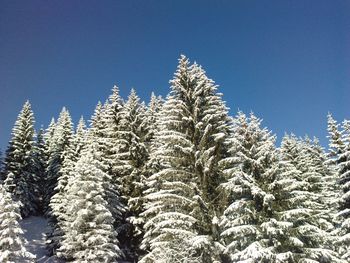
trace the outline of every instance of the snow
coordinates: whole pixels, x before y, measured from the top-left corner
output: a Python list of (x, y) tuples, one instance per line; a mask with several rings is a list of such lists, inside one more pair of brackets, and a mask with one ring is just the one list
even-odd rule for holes
[(26, 245), (27, 250), (36, 256), (36, 263), (54, 263), (59, 261), (50, 259), (47, 255), (45, 240), (45, 234), (47, 231), (48, 224), (47, 220), (43, 217), (32, 216), (22, 220), (20, 224), (24, 232), (24, 236), (28, 242)]

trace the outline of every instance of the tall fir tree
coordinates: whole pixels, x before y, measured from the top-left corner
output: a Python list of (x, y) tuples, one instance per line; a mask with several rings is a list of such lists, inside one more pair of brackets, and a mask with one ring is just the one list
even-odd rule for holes
[(151, 153), (151, 162), (155, 172), (146, 180), (149, 188), (146, 192), (146, 210), (143, 214), (146, 222), (145, 227), (146, 232), (142, 247), (148, 251), (147, 255), (140, 262), (169, 262), (176, 257), (178, 261), (187, 262), (212, 262), (219, 259), (216, 236), (216, 215), (220, 205), (217, 188), (221, 176), (217, 164), (225, 154), (224, 140), (229, 131), (227, 111), (220, 94), (216, 93), (217, 88), (213, 81), (207, 78), (203, 69), (196, 64), (191, 65), (185, 56), (181, 56), (177, 70), (171, 84), (171, 93), (161, 110), (157, 133), (154, 140), (157, 145)]
[(233, 121), (233, 136), (226, 141), (230, 147), (230, 155), (221, 162), (227, 180), (220, 185), (226, 195), (227, 205), (220, 220), (221, 239), (225, 249), (224, 253), (227, 257), (224, 262), (275, 262), (276, 256), (271, 245), (272, 239), (267, 232), (265, 226), (271, 221), (272, 215), (274, 197), (272, 192), (269, 188), (277, 175), (278, 159), (277, 152), (275, 146), (275, 137), (265, 128), (261, 128), (261, 120), (256, 117), (252, 114), (248, 117), (240, 111)]
[(315, 150), (315, 145), (309, 139), (303, 140), (287, 136), (283, 138), (281, 149), (281, 160), (279, 173), (272, 187), (275, 193), (275, 218), (280, 226), (278, 230), (282, 235), (279, 240), (277, 248), (279, 259), (286, 262), (343, 262), (332, 246), (332, 237), (329, 232), (332, 228), (331, 219), (328, 214), (329, 212), (324, 195), (324, 188), (325, 172), (327, 172), (319, 155)]
[(329, 144), (329, 150), (328, 154), (329, 160), (329, 165), (335, 165), (340, 162), (339, 158), (338, 160), (339, 154), (343, 153), (344, 146), (343, 137), (342, 135), (343, 131), (339, 130), (339, 125), (337, 122), (330, 113), (327, 116), (327, 121), (328, 125), (327, 125)]
[(105, 180), (105, 197), (109, 207), (109, 209), (115, 219), (115, 227), (119, 226), (125, 209), (121, 202), (120, 189), (120, 183), (112, 169), (114, 161), (114, 153), (112, 150), (114, 137), (112, 131), (118, 130), (118, 124), (120, 123), (121, 119), (120, 113), (122, 108), (122, 100), (119, 94), (119, 90), (115, 85), (112, 90), (112, 94), (107, 102), (103, 105), (99, 102), (91, 119), (91, 128), (89, 129), (88, 136), (89, 140), (96, 140), (98, 145), (97, 149), (100, 153), (103, 166), (100, 167), (107, 176)]
[(12, 137), (6, 153), (5, 166), (5, 186), (12, 194), (15, 200), (20, 202), (21, 212), (22, 216), (26, 217), (37, 213), (38, 208), (37, 199), (37, 191), (38, 193), (37, 184), (38, 179), (35, 173), (33, 160), (34, 138), (35, 131), (34, 130), (34, 118), (30, 103), (27, 101), (24, 105), (15, 123), (12, 133)]
[[(126, 149), (128, 148), (120, 146), (126, 141), (123, 138), (124, 133), (120, 132), (124, 122), (123, 121), (123, 101), (119, 94), (119, 88), (114, 86), (108, 100), (104, 105), (99, 102), (91, 119), (91, 128), (89, 131), (88, 136), (89, 140), (94, 140), (98, 143), (96, 149), (101, 157), (101, 168), (105, 176), (103, 185), (105, 195), (104, 197), (107, 203), (109, 212), (110, 211), (114, 219), (114, 226), (118, 233), (118, 238), (120, 239), (121, 233), (125, 232), (124, 215), (126, 210), (125, 203), (123, 203), (121, 195), (121, 184), (120, 175), (123, 170), (121, 166), (119, 171), (116, 166), (119, 162), (119, 158), (117, 155), (117, 150)], [(121, 246), (123, 250), (127, 240), (120, 240)]]
[(46, 214), (48, 214), (50, 210), (49, 205), (52, 196), (57, 192), (56, 188), (58, 179), (61, 175), (61, 171), (65, 155), (69, 152), (73, 134), (73, 125), (69, 111), (64, 107), (61, 112), (58, 119), (56, 124), (50, 126), (48, 131), (53, 133), (50, 138), (50, 141), (48, 141), (48, 159), (46, 175), (47, 177), (47, 190), (45, 194), (44, 201), (46, 209)]
[(5, 178), (4, 173), (4, 159), (2, 150), (0, 148), (0, 183), (3, 182), (4, 178)]
[(50, 146), (53, 142), (55, 129), (56, 127), (56, 123), (55, 118), (52, 118), (50, 122), (50, 123), (47, 128), (44, 132), (43, 137), (45, 145), (45, 151), (47, 155), (51, 152), (49, 150), (50, 148), (52, 146)]
[(147, 109), (145, 113), (145, 117), (143, 120), (142, 126), (144, 131), (145, 131), (145, 136), (144, 141), (148, 152), (150, 152), (150, 149), (152, 145), (152, 142), (157, 131), (157, 125), (160, 111), (164, 102), (161, 96), (157, 96), (152, 92), (149, 103)]
[(21, 217), (19, 213), (19, 205), (12, 200), (10, 193), (6, 192), (4, 186), (0, 183), (0, 262), (7, 263), (18, 263), (16, 262), (30, 263), (34, 262), (35, 256), (26, 250), (25, 245), (26, 241), (23, 236), (23, 232), (19, 224)]
[(343, 152), (339, 154), (338, 161), (338, 167), (339, 177), (338, 179), (340, 187), (339, 210), (338, 216), (341, 220), (338, 234), (339, 236), (339, 241), (336, 243), (339, 247), (339, 251), (343, 259), (350, 262), (350, 249), (349, 251), (350, 243), (350, 121), (345, 119), (342, 126), (343, 130), (343, 141), (344, 145)]
[(129, 235), (131, 238), (129, 246), (132, 260), (137, 260), (146, 252), (141, 249), (141, 243), (144, 233), (144, 217), (141, 215), (144, 210), (144, 192), (147, 190), (146, 179), (152, 173), (149, 164), (149, 155), (152, 146), (154, 146), (153, 140), (157, 129), (157, 125), (159, 114), (163, 101), (160, 96), (155, 96), (153, 92), (152, 94), (147, 108), (144, 103), (139, 103), (139, 99), (134, 91), (132, 91), (125, 106), (125, 108), (130, 134), (129, 138), (131, 163), (133, 167), (132, 173), (125, 178), (124, 182), (126, 182), (129, 190), (126, 192), (128, 207), (126, 215), (126, 219), (129, 224)]
[(328, 125), (329, 151), (328, 158), (329, 156), (328, 164), (334, 169), (337, 176), (337, 185), (336, 189), (338, 194), (337, 199), (338, 204), (336, 207), (338, 211), (336, 218), (337, 227), (336, 232), (338, 239), (334, 243), (335, 247), (337, 247), (339, 253), (345, 261), (349, 261), (350, 259), (349, 247), (350, 241), (350, 200), (349, 196), (350, 188), (350, 164), (350, 153), (349, 149), (350, 135), (350, 128), (349, 121), (345, 120), (344, 121), (340, 130), (339, 125), (335, 119), (328, 113)]
[(119, 94), (119, 88), (116, 86), (114, 86), (108, 100), (104, 106), (104, 109), (102, 117), (102, 122), (104, 123), (103, 132), (105, 138), (104, 141), (104, 152), (106, 162), (110, 167), (109, 169), (114, 178), (116, 184), (120, 187), (120, 178), (125, 174), (129, 172), (131, 168), (128, 160), (127, 135), (128, 135), (125, 129), (126, 124), (125, 121), (123, 108), (124, 102)]
[(111, 213), (108, 209), (108, 205), (104, 197), (104, 179), (109, 176), (103, 172), (103, 165), (97, 143), (89, 140), (89, 146), (83, 152), (79, 160), (76, 164), (72, 172), (72, 176), (67, 191), (67, 197), (69, 201), (67, 204), (67, 221), (65, 235), (61, 246), (58, 255), (65, 258), (69, 261), (76, 262), (113, 262), (122, 257), (122, 253), (118, 245), (117, 238), (117, 234), (114, 228), (114, 219)]
[(127, 152), (124, 150), (120, 151), (116, 151), (118, 155), (123, 155), (123, 159), (130, 164), (130, 171), (123, 173), (120, 179), (121, 183), (121, 192), (125, 203), (126, 211), (124, 215), (125, 225), (125, 232), (121, 233), (120, 240), (126, 239), (126, 249), (125, 253), (130, 260), (137, 260), (139, 252), (139, 248), (142, 237), (142, 220), (140, 220), (140, 214), (143, 210), (142, 201), (143, 190), (145, 189), (143, 177), (145, 164), (148, 159), (148, 153), (145, 140), (147, 129), (144, 125), (144, 121), (146, 117), (146, 106), (141, 102), (134, 89), (132, 89), (123, 108), (123, 119), (125, 125), (121, 127), (125, 133), (125, 140)]
[(52, 197), (49, 205), (51, 209), (51, 216), (50, 221), (53, 227), (53, 231), (50, 238), (52, 243), (50, 244), (51, 250), (56, 251), (59, 247), (64, 235), (63, 227), (66, 223), (67, 213), (66, 209), (67, 205), (70, 200), (67, 199), (67, 185), (69, 184), (75, 164), (80, 157), (81, 152), (86, 142), (86, 127), (85, 122), (83, 118), (81, 118), (77, 126), (76, 133), (72, 137), (70, 143), (66, 148), (62, 154), (63, 160), (61, 168), (59, 177), (57, 179), (57, 185), (55, 189), (55, 193)]
[(44, 198), (46, 186), (46, 178), (47, 158), (47, 154), (45, 144), (44, 134), (44, 130), (41, 128), (37, 133), (32, 156), (34, 164), (34, 170), (37, 177), (37, 195), (38, 213), (39, 215), (43, 214), (44, 208)]
[(318, 202), (322, 207), (322, 215), (320, 220), (322, 229), (329, 231), (334, 230), (334, 218), (337, 206), (337, 199), (339, 188), (337, 183), (336, 173), (333, 165), (330, 165), (328, 157), (323, 148), (316, 137), (312, 141), (307, 137), (301, 142), (300, 159), (300, 168), (304, 173), (305, 180), (311, 185), (310, 191), (317, 195)]
[(342, 262), (332, 247), (330, 236), (328, 232), (332, 227), (327, 214), (327, 208), (322, 197), (323, 186), (322, 181), (327, 170), (324, 166), (319, 154), (312, 143), (301, 142), (294, 136), (287, 136), (283, 139), (280, 158), (275, 147), (274, 137), (265, 129), (260, 128), (260, 120), (253, 115), (249, 119), (240, 112), (234, 121), (234, 134), (231, 140), (231, 156), (222, 162), (229, 180), (222, 185), (231, 201), (224, 213), (221, 222), (223, 242), (226, 246), (226, 253), (230, 258), (228, 262), (238, 262), (242, 261), (253, 262)]

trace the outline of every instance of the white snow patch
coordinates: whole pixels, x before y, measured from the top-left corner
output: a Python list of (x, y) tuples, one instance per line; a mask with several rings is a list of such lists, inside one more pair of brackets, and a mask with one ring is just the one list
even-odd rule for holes
[(36, 256), (36, 261), (34, 262), (41, 263), (54, 263), (58, 261), (48, 257), (46, 248), (45, 239), (45, 234), (48, 229), (48, 220), (43, 217), (30, 216), (32, 217), (21, 220), (20, 224), (24, 232), (24, 236), (28, 242), (26, 245), (27, 250)]

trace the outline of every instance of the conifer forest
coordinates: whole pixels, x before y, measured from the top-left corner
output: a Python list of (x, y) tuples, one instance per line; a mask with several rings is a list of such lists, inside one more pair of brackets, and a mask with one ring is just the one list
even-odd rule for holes
[[(336, 120), (328, 113), (328, 147), (322, 147), (317, 138), (302, 137), (287, 133), (278, 144), (275, 135), (264, 125), (260, 116), (239, 111), (231, 116), (218, 87), (201, 66), (181, 54), (175, 74), (170, 81), (170, 92), (165, 98), (152, 94), (148, 103), (142, 102), (133, 88), (127, 98), (120, 97), (118, 86), (114, 86), (105, 103), (98, 102), (91, 118), (73, 124), (68, 108), (64, 109), (43, 129), (35, 129), (35, 118), (29, 101), (25, 102), (13, 127), (11, 138), (1, 160), (0, 187), (0, 263), (51, 262), (90, 262), (94, 263), (125, 262), (156, 263), (318, 263), (350, 263), (350, 120)], [(23, 228), (23, 222), (34, 217), (45, 219), (47, 226), (44, 237), (45, 261), (39, 261), (38, 256), (27, 248), (30, 244)]]

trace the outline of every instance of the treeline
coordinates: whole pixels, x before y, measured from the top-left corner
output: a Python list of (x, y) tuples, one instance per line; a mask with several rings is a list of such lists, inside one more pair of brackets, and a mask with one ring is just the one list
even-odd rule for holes
[(181, 56), (177, 69), (171, 82), (171, 91), (165, 100), (152, 94), (149, 105), (141, 101), (133, 89), (126, 100), (120, 97), (118, 87), (114, 87), (110, 96), (104, 104), (98, 103), (87, 128), (84, 119), (80, 120), (75, 130), (68, 110), (64, 107), (57, 120), (53, 119), (47, 129), (35, 132), (33, 114), (30, 103), (26, 102), (16, 121), (4, 160), (0, 182), (0, 262), (29, 262), (34, 259), (24, 248), (18, 221), (20, 216), (43, 215), (48, 217), (52, 229), (47, 238), (49, 254), (66, 262), (115, 262), (123, 260), (131, 262), (205, 262), (276, 262), (305, 263), (350, 262), (350, 121), (344, 121), (341, 126), (328, 114), (329, 151), (325, 152), (316, 139), (298, 138), (292, 134), (285, 135), (280, 146), (276, 147), (276, 137), (261, 124), (261, 120), (253, 114), (246, 115), (239, 111), (235, 117), (229, 116), (227, 108), (214, 82), (208, 78), (202, 67)]

